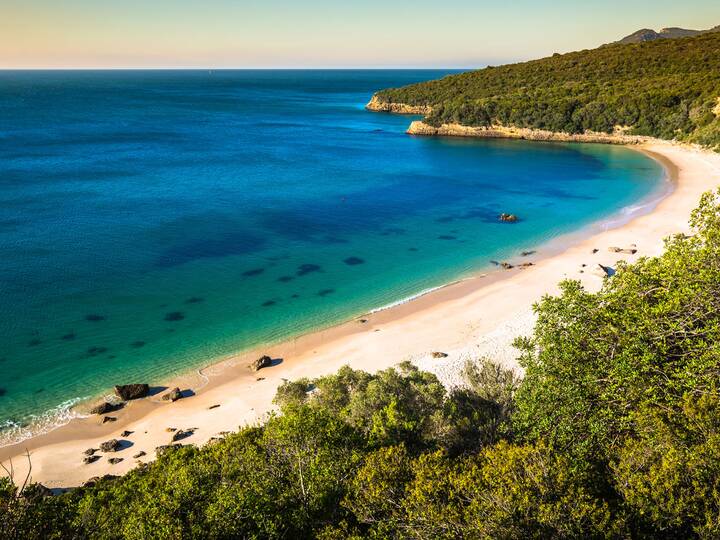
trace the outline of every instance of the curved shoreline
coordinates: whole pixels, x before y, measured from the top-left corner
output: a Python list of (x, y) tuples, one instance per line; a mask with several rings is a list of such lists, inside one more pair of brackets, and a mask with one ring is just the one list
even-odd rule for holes
[[(588, 271), (581, 274), (578, 260), (609, 265), (621, 257), (631, 261), (642, 255), (655, 255), (662, 250), (662, 238), (673, 232), (685, 232), (689, 212), (697, 203), (701, 192), (720, 185), (720, 157), (665, 143), (655, 143), (641, 147), (676, 177), (676, 189), (660, 200), (649, 202), (645, 213), (629, 215), (624, 223), (613, 223), (611, 230), (603, 230), (602, 221), (591, 225), (590, 229), (563, 235), (556, 246), (544, 245), (535, 266), (524, 270), (499, 271), (473, 277), (445, 286), (399, 305), (364, 316), (366, 323), (350, 321), (263, 349), (273, 356), (286, 359), (283, 363), (255, 374), (245, 367), (257, 354), (256, 350), (233, 355), (173, 381), (173, 386), (193, 387), (197, 395), (171, 404), (160, 400), (158, 396), (133, 403), (117, 413), (117, 422), (101, 425), (97, 417), (79, 418), (50, 432), (0, 449), (0, 459), (14, 458), (16, 469), (22, 469), (20, 457), (28, 447), (32, 454), (34, 479), (52, 487), (76, 486), (91, 476), (123, 473), (133, 467), (131, 455), (143, 449), (152, 459), (155, 447), (170, 442), (165, 427), (200, 428), (188, 441), (200, 445), (222, 431), (237, 429), (239, 425), (260, 421), (270, 408), (275, 389), (283, 380), (331, 373), (344, 364), (371, 371), (392, 366), (405, 359), (411, 359), (424, 367), (436, 368), (439, 375), (452, 378), (452, 366), (458, 367), (464, 355), (477, 354), (487, 337), (492, 336), (505, 362), (512, 362), (512, 332), (527, 332), (531, 327), (530, 304), (544, 294), (556, 292), (557, 282), (565, 277), (580, 278), (591, 289), (599, 286), (601, 279)], [(131, 448), (117, 454), (127, 459), (118, 465), (110, 465), (104, 460), (85, 467), (81, 462), (83, 450), (126, 430), (133, 431)], [(636, 242), (639, 253), (626, 256), (606, 252), (610, 240), (623, 247)], [(428, 359), (434, 349), (449, 352), (450, 356), (441, 362)], [(590, 256), (588, 246), (597, 242), (598, 253)], [(196, 385), (198, 376), (207, 377), (207, 384)], [(707, 183), (697, 179), (710, 173)], [(499, 305), (504, 307), (503, 313), (496, 313)], [(219, 408), (207, 409), (217, 403)]]

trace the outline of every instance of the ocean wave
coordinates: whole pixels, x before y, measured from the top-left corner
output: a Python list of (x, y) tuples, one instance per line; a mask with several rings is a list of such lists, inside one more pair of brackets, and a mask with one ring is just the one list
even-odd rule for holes
[(457, 280), (455, 281), (438, 286), (425, 289), (419, 292), (382, 306), (369, 311), (368, 314), (372, 314), (387, 310), (407, 303), (429, 294), (465, 280)]
[(74, 418), (81, 418), (86, 416), (74, 410), (75, 405), (87, 400), (89, 397), (77, 397), (65, 401), (53, 408), (41, 414), (35, 415), (31, 415), (20, 422), (13, 420), (7, 420), (0, 424), (0, 447), (15, 444), (41, 434), (47, 433), (67, 424)]

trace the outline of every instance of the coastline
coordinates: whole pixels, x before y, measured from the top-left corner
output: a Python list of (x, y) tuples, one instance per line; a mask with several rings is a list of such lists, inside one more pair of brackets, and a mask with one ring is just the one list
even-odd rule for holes
[[(611, 230), (599, 226), (559, 239), (556, 246), (544, 246), (531, 268), (482, 274), (431, 291), (394, 306), (367, 314), (367, 323), (351, 321), (258, 351), (244, 352), (170, 382), (169, 387), (192, 388), (196, 395), (174, 403), (162, 402), (159, 395), (130, 404), (116, 414), (118, 421), (101, 425), (99, 417), (79, 418), (50, 432), (0, 449), (0, 459), (4, 462), (11, 456), (19, 475), (26, 464), (22, 457), (26, 447), (32, 453), (33, 479), (53, 488), (75, 486), (93, 476), (124, 473), (135, 465), (131, 456), (142, 450), (146, 452), (145, 460), (154, 457), (154, 447), (169, 443), (171, 436), (165, 428), (199, 428), (186, 442), (200, 445), (223, 431), (235, 430), (240, 425), (259, 422), (272, 407), (271, 400), (278, 385), (285, 379), (317, 376), (333, 372), (343, 365), (373, 371), (390, 367), (406, 359), (437, 373), (446, 384), (454, 384), (464, 357), (486, 354), (515, 368), (511, 342), (514, 337), (531, 331), (534, 320), (529, 306), (543, 295), (557, 292), (557, 283), (564, 278), (580, 278), (590, 290), (599, 287), (603, 279), (591, 271), (599, 263), (612, 267), (618, 259), (632, 261), (644, 255), (657, 255), (662, 249), (662, 238), (674, 232), (685, 232), (690, 212), (696, 205), (702, 192), (720, 186), (720, 156), (667, 143), (646, 142), (638, 148), (661, 162), (676, 180), (675, 190), (639, 216), (629, 216), (627, 223), (605, 223)], [(129, 447), (116, 454), (125, 461), (112, 466), (104, 459), (90, 465), (82, 465), (82, 451), (118, 435), (123, 430), (132, 431)], [(280, 364), (253, 374), (246, 366), (261, 353), (285, 360)], [(607, 252), (610, 246), (626, 247), (637, 243), (638, 254), (624, 255)], [(450, 353), (442, 361), (430, 358), (433, 351)], [(220, 408), (208, 409), (218, 403)]]

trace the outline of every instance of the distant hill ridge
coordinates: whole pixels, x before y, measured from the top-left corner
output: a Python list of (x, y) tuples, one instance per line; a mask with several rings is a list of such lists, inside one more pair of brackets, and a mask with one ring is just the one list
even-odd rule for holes
[(658, 32), (652, 29), (641, 29), (613, 43), (618, 44), (626, 44), (639, 43), (661, 39), (674, 39), (686, 37), (690, 37), (713, 32), (720, 32), (720, 26), (715, 27), (707, 30), (695, 30), (676, 27), (663, 28)]
[(539, 138), (560, 140), (568, 135), (573, 140), (586, 136), (595, 141), (599, 137), (610, 142), (628, 142), (628, 138), (651, 137), (693, 143), (720, 150), (720, 31), (707, 31), (691, 37), (612, 44), (595, 49), (555, 55), (538, 60), (471, 71), (432, 81), (377, 92), (367, 107), (372, 110), (417, 114), (425, 116), (422, 125), (414, 124), (414, 133), (431, 134), (462, 133), (466, 136)]

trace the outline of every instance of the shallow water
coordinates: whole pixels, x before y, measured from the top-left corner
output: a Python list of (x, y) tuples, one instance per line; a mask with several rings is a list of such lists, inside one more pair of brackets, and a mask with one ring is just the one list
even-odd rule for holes
[[(442, 76), (438, 71), (183, 71), (177, 72), (0, 72), (0, 425), (24, 424), (69, 400), (96, 395), (117, 382), (155, 381), (239, 349), (278, 340), (345, 319), (452, 280), (609, 215), (651, 194), (660, 184), (661, 166), (637, 152), (612, 146), (416, 138), (403, 134), (411, 118), (366, 112), (363, 108), (374, 90)], [(514, 225), (497, 222), (500, 212), (518, 213), (522, 220)]]

